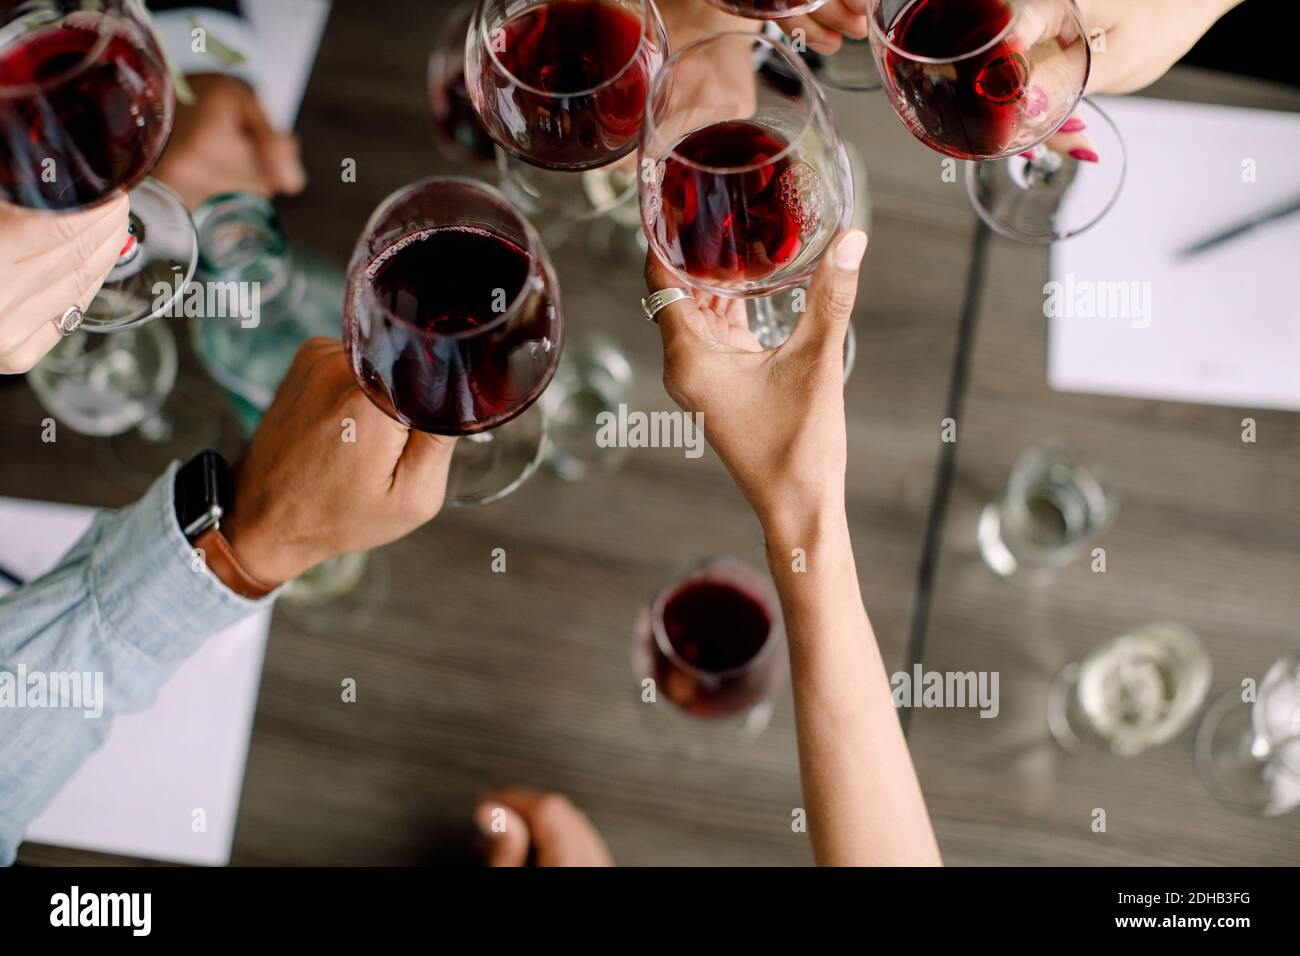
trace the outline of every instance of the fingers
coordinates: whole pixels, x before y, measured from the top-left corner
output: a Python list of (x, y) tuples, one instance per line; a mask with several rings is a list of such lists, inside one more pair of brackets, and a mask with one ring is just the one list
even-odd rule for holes
[(412, 502), (419, 515), (428, 521), (438, 513), (444, 499), (450, 463), (457, 439), (453, 437), (431, 434), (412, 429), (407, 432), (406, 444), (394, 472), (395, 486), (405, 500)]
[(124, 230), (129, 206), (129, 198), (123, 194), (102, 205), (86, 210), (70, 213), (47, 213), (7, 207), (0, 208), (0, 239), (8, 249), (12, 249), (14, 263), (22, 263), (35, 256), (74, 241), (80, 235), (105, 224), (121, 224)]
[(612, 861), (607, 846), (587, 817), (564, 796), (524, 789), (511, 789), (489, 796), (488, 801), (496, 800), (505, 807), (518, 813), (526, 823), (536, 849), (537, 866), (612, 866)]
[(111, 239), (116, 238), (119, 253), (128, 233), (128, 216), (129, 204), (123, 196), (122, 202), (113, 204), (114, 214), (98, 218), (88, 223), (70, 238), (42, 251), (27, 255), (15, 261), (15, 280), (10, 288), (0, 292), (0, 310), (24, 301), (59, 278), (74, 271), (79, 265), (92, 259), (100, 248)]
[(243, 99), (245, 124), (252, 135), (260, 156), (263, 173), (273, 193), (295, 194), (301, 192), (306, 183), (306, 177), (300, 160), (298, 143), (295, 137), (280, 133), (272, 127), (254, 93), (250, 89)]
[(777, 21), (782, 30), (793, 38), (797, 38), (800, 30), (809, 48), (823, 55), (831, 55), (838, 51), (842, 43), (840, 34), (816, 21), (812, 16), (805, 15)]
[(867, 38), (869, 31), (869, 21), (866, 15), (864, 0), (859, 5), (862, 9), (853, 10), (847, 0), (831, 0), (810, 15), (811, 19), (820, 25), (842, 36), (860, 40)]
[(1063, 125), (1057, 133), (1046, 141), (1046, 145), (1058, 153), (1067, 154), (1082, 162), (1098, 162), (1100, 158), (1097, 145), (1086, 133), (1086, 122), (1076, 113)]
[(52, 322), (47, 322), (45, 326), (39, 329), (15, 350), (8, 353), (0, 353), (0, 374), (23, 374), (31, 370), (63, 337)]
[(809, 311), (796, 325), (793, 333), (782, 348), (811, 349), (821, 354), (840, 356), (856, 297), (860, 265), (867, 246), (867, 235), (858, 229), (841, 233), (813, 276), (808, 298)]
[(112, 230), (89, 255), (79, 259), (74, 251), (60, 250), (64, 258), (46, 262), (48, 285), (11, 307), (0, 328), (0, 355), (10, 355), (25, 347), (32, 336), (39, 332), (43, 334), (38, 341), (49, 341), (49, 336), (43, 332), (43, 325), (53, 326), (53, 321), (63, 315), (69, 307), (75, 305), (85, 312), (118, 259), (126, 232), (124, 226), (120, 233)]
[[(683, 341), (700, 337), (694, 323), (699, 319), (698, 309), (691, 300), (680, 300), (657, 313), (657, 322), (666, 350)], [(647, 257), (645, 274), (647, 286), (651, 293), (669, 288), (679, 287), (679, 282), (663, 265), (652, 250)]]
[(489, 800), (479, 804), (474, 811), (475, 821), (485, 840), (486, 848), (485, 864), (494, 867), (521, 867), (526, 864), (531, 840), (529, 828), (526, 822), (518, 813), (496, 801)]

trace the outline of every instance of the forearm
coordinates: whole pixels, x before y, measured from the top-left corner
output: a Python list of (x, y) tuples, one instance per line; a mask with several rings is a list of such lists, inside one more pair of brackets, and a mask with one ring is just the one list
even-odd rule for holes
[[(847, 522), (842, 509), (830, 509), (793, 523), (765, 522), (769, 563), (782, 603), (789, 645), (802, 784), (815, 860), (822, 865), (936, 865), (941, 862), (929, 818), (890, 692), (888, 676), (861, 599)], [(802, 562), (794, 549), (802, 549)]]
[[(207, 639), (261, 606), (229, 591), (200, 563), (191, 563), (190, 549), (174, 519), (171, 470), (139, 502), (122, 511), (101, 513), (87, 532), (52, 570), (0, 600), (0, 866), (9, 862), (28, 825), (107, 734), (112, 715), (144, 710), (173, 671)], [(57, 705), (54, 698), (56, 685), (62, 690)]]

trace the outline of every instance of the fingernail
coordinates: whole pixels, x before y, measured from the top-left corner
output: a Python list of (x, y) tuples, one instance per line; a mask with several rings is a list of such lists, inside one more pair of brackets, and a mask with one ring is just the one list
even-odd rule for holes
[(1076, 148), (1069, 151), (1069, 155), (1078, 160), (1084, 162), (1095, 163), (1099, 161), (1099, 157), (1094, 151), (1082, 148)]
[(1036, 149), (1032, 148), (1019, 154), (1021, 158), (1023, 158), (1029, 161), (1033, 161), (1037, 155)]
[(1086, 129), (1086, 122), (1081, 118), (1076, 116), (1069, 119), (1060, 128), (1059, 132), (1066, 133), (1071, 133), (1080, 131)]
[(835, 253), (835, 265), (842, 270), (851, 271), (858, 268), (866, 251), (868, 236), (860, 230), (853, 230), (841, 241)]

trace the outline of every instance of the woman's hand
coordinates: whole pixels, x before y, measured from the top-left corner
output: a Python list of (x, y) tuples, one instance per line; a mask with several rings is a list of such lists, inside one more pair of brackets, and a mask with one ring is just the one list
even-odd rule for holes
[(830, 0), (811, 14), (775, 21), (788, 36), (795, 37), (800, 30), (809, 48), (823, 55), (832, 55), (840, 49), (844, 37), (859, 40), (867, 38), (869, 31), (868, 0)]
[(71, 214), (54, 214), (0, 204), (0, 374), (18, 374), (30, 370), (62, 337), (55, 323), (73, 305), (85, 311), (116, 262), (127, 239), (129, 201), (124, 194), (103, 205)]
[(558, 794), (517, 788), (486, 796), (475, 809), (475, 820), (487, 844), (486, 861), (489, 866), (520, 867), (528, 864), (531, 850), (533, 864), (540, 867), (591, 866), (605, 867), (614, 865), (607, 846), (588, 818), (566, 798)]
[[(664, 345), (664, 385), (669, 394), (685, 411), (701, 413), (705, 434), (767, 530), (798, 525), (829, 510), (843, 512), (847, 452), (843, 388), (843, 349), (868, 236), (857, 230), (839, 235), (815, 274), (807, 296), (807, 311), (801, 316), (790, 339), (775, 350), (763, 351), (748, 329), (745, 302), (697, 293), (695, 301), (685, 300), (670, 306), (657, 316)], [(646, 269), (647, 283), (652, 292), (678, 284), (651, 253)]]

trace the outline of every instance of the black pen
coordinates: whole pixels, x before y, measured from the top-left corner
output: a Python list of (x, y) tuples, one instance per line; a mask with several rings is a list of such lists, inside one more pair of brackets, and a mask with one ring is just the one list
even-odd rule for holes
[(1300, 211), (1300, 196), (1282, 205), (1199, 242), (1180, 250), (1178, 254), (1178, 258), (1190, 258), (1227, 242), (1264, 224), (1281, 219)]

